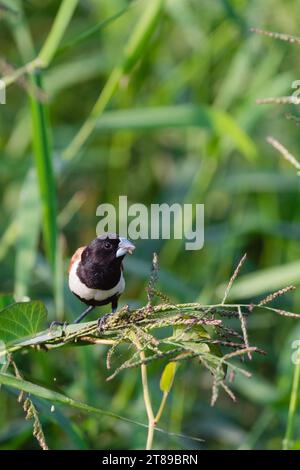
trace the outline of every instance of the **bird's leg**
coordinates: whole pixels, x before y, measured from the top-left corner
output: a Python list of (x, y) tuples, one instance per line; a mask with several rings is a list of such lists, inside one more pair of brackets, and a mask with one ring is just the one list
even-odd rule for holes
[(115, 314), (117, 310), (118, 304), (118, 298), (117, 298), (113, 300), (111, 304), (112, 308), (112, 312), (104, 315), (105, 316), (100, 317), (98, 321), (98, 328), (101, 333), (104, 329), (104, 325), (108, 318)]
[[(76, 324), (78, 323), (88, 314), (96, 307), (93, 306), (89, 306), (89, 307), (85, 309), (82, 313), (74, 322), (74, 324)], [(64, 322), (54, 321), (50, 324), (50, 329), (51, 329), (57, 326), (62, 326), (64, 331), (64, 329), (70, 324), (68, 322)]]
[(89, 306), (89, 307), (85, 309), (82, 313), (74, 322), (74, 324), (76, 324), (80, 323), (83, 318), (85, 318), (85, 316), (89, 314), (95, 307), (96, 306)]

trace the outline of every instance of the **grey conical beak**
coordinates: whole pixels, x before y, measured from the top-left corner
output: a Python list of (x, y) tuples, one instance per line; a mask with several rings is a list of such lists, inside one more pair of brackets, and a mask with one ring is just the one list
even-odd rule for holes
[(118, 245), (118, 249), (116, 255), (116, 257), (120, 257), (126, 255), (127, 253), (132, 254), (132, 253), (135, 249), (135, 246), (129, 241), (125, 238), (120, 237), (120, 241)]

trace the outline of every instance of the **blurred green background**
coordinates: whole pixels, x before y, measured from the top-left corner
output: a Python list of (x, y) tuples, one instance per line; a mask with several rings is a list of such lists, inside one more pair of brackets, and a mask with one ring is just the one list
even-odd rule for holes
[[(232, 271), (243, 254), (248, 252), (248, 260), (232, 291), (232, 299), (243, 302), (256, 300), (267, 293), (292, 283), (299, 284), (300, 195), (298, 174), (266, 143), (266, 136), (273, 135), (299, 157), (299, 129), (294, 122), (285, 119), (285, 112), (298, 113), (293, 106), (257, 106), (256, 98), (292, 94), (292, 81), (299, 79), (299, 46), (252, 34), (248, 31), (252, 27), (298, 35), (300, 27), (297, 0), (171, 0), (163, 2), (151, 35), (142, 44), (134, 64), (124, 73), (89, 139), (70, 159), (65, 150), (87, 118), (111, 72), (122, 60), (124, 47), (150, 0), (83, 0), (78, 3), (73, 16), (48, 66), (42, 71), (44, 92), (32, 86), (33, 80), (27, 74), (7, 86), (7, 104), (0, 107), (0, 292), (14, 292), (18, 299), (28, 296), (46, 302), (50, 321), (56, 319), (71, 321), (83, 308), (67, 291), (66, 268), (73, 251), (95, 237), (97, 206), (104, 202), (117, 204), (119, 195), (127, 195), (129, 203), (205, 203), (205, 247), (199, 251), (186, 251), (180, 241), (138, 241), (135, 255), (126, 261), (127, 290), (121, 301), (134, 306), (146, 303), (145, 289), (151, 265), (152, 251), (158, 251), (160, 259), (160, 289), (176, 302), (218, 303)], [(206, 439), (203, 444), (165, 434), (156, 434), (155, 448), (200, 449), (281, 448), (286, 425), (294, 367), (291, 361), (292, 340), (300, 337), (300, 323), (294, 320), (258, 312), (249, 318), (249, 342), (266, 350), (268, 354), (243, 364), (254, 374), (250, 381), (238, 375), (232, 385), (239, 399), (235, 405), (222, 393), (214, 409), (210, 407), (211, 378), (197, 363), (181, 365), (161, 426), (170, 432), (184, 433)], [(87, 403), (145, 422), (146, 418), (138, 370), (127, 370), (106, 384), (105, 348), (93, 346), (47, 353), (32, 352), (14, 357), (24, 377)], [(58, 407), (52, 414), (48, 403), (36, 400), (47, 441), (51, 449), (81, 449), (144, 448), (145, 429), (108, 418), (101, 419)], [(0, 9), (1, 76), (7, 77), (34, 58), (46, 40), (61, 1), (6, 1), (11, 10)], [(29, 449), (38, 447), (14, 393), (7, 389), (0, 395), (0, 449)], [(162, 365), (158, 363), (150, 368), (150, 385), (157, 405), (160, 397), (159, 382)], [(277, 302), (285, 309), (298, 312), (300, 289)], [(297, 413), (294, 428), (295, 448), (300, 447), (300, 417)], [(35, 172), (36, 166), (39, 172), (39, 186)]]

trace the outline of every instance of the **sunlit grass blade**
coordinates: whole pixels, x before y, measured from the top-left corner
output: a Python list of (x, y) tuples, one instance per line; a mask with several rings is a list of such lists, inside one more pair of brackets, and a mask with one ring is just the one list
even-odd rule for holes
[[(231, 299), (240, 298), (238, 299), (249, 298), (267, 292), (267, 291), (280, 289), (288, 285), (300, 283), (300, 261), (295, 261), (284, 265), (268, 268), (245, 275), (236, 280), (231, 290), (229, 297)], [(222, 285), (217, 288), (218, 295), (220, 295), (226, 286)]]
[(129, 109), (118, 111), (106, 111), (97, 121), (97, 129), (104, 131), (110, 130), (114, 131), (119, 130), (146, 130), (170, 128), (199, 127), (207, 129), (213, 132), (222, 138), (230, 138), (239, 150), (250, 159), (256, 155), (256, 149), (254, 144), (250, 137), (243, 131), (227, 113), (210, 107), (189, 104), (185, 105), (160, 107), (134, 109)]
[(42, 66), (46, 67), (50, 64), (58, 47), (68, 25), (71, 19), (75, 9), (78, 3), (78, 0), (63, 0), (60, 6), (52, 27), (50, 32), (38, 56), (38, 59)]
[[(24, 22), (19, 20), (16, 22), (17, 30), (16, 36), (21, 37), (26, 40), (26, 43), (21, 45), (20, 49), (30, 51), (30, 55), (26, 54), (26, 64), (4, 78), (7, 87), (8, 86), (16, 81), (27, 73), (31, 73), (40, 68), (44, 68), (48, 67), (54, 56), (71, 19), (79, 0), (64, 0), (61, 4), (49, 34), (38, 56), (34, 58), (32, 41), (30, 35)], [(23, 17), (23, 9), (22, 4), (18, 2), (18, 4)]]

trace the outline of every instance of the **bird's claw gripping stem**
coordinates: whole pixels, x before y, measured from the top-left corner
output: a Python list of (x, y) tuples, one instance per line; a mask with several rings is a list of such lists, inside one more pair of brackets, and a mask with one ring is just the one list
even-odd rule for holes
[(98, 329), (100, 333), (104, 331), (105, 328), (104, 327), (107, 320), (109, 318), (115, 313), (113, 312), (111, 313), (106, 314), (98, 319)]
[(55, 327), (60, 326), (62, 329), (62, 335), (64, 336), (66, 333), (66, 328), (69, 324), (70, 323), (66, 322), (53, 321), (50, 325), (50, 330), (53, 330)]

